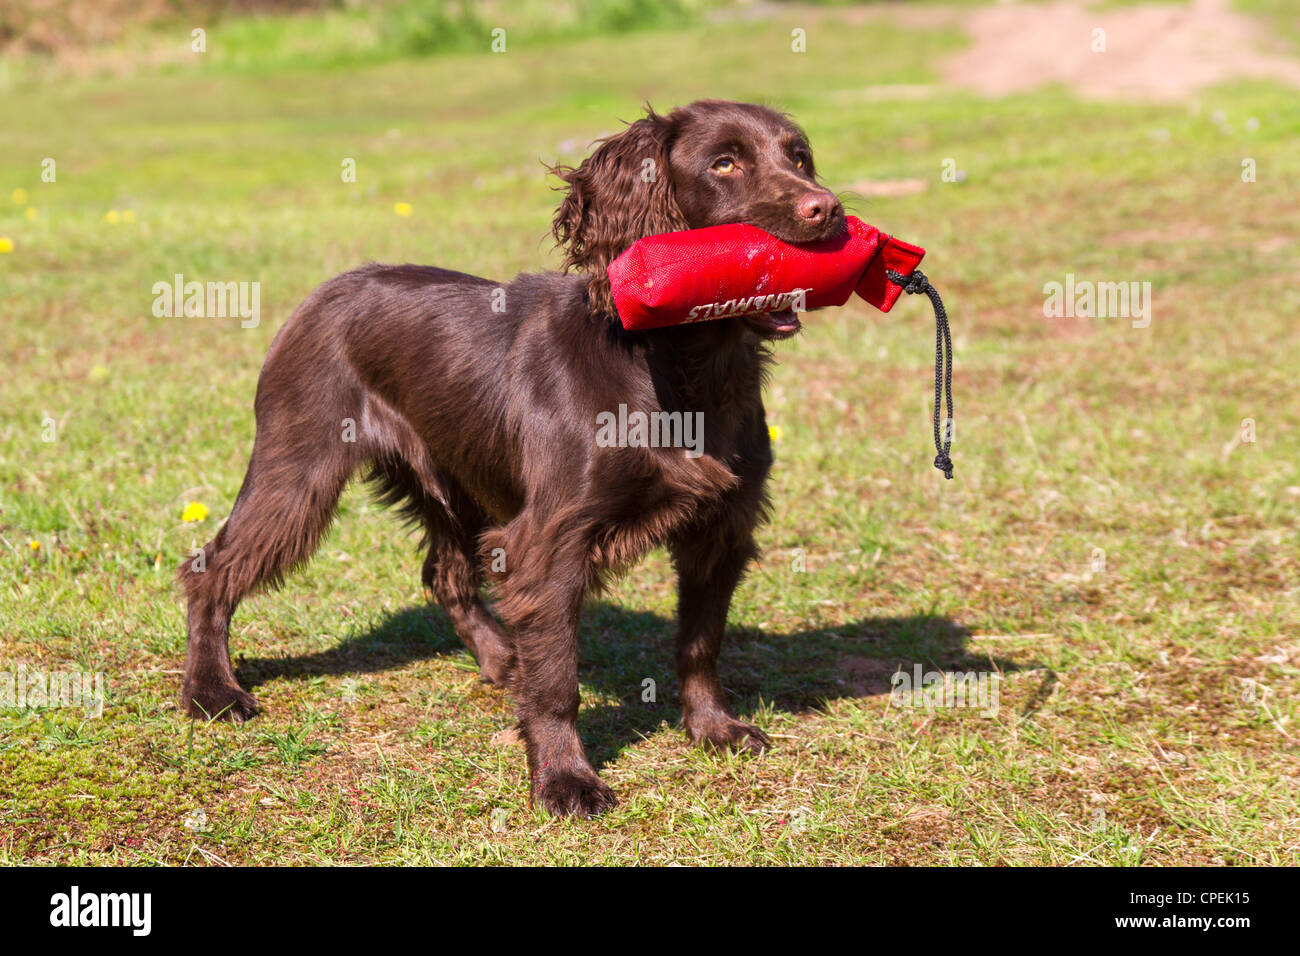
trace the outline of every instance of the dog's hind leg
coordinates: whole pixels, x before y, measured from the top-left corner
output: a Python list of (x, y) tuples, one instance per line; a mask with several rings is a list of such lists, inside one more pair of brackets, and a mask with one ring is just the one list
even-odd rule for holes
[(364, 452), (341, 431), (348, 426), (315, 415), (309, 418), (280, 407), (267, 416), (259, 407), (259, 427), (248, 470), (229, 517), (214, 539), (177, 570), (188, 599), (188, 644), (181, 704), (191, 717), (242, 722), (257, 713), (257, 701), (236, 682), (228, 648), (230, 619), (241, 600), (259, 588), (277, 586), (288, 572), (311, 557), (332, 520), (341, 491)]
[(408, 519), (423, 524), (427, 553), (422, 570), (422, 581), (446, 611), (458, 636), (478, 661), (482, 678), (489, 683), (505, 686), (514, 661), (509, 636), (483, 603), (476, 541), (487, 520), (479, 507), (448, 477), (441, 473), (424, 454), (412, 454), (414, 464), (402, 458), (390, 457), (376, 461), (369, 477), (377, 484), (381, 501), (398, 506)]
[(468, 527), (462, 523), (469, 515), (462, 512), (450, 520), (446, 509), (430, 512), (426, 519), (429, 549), (422, 571), (423, 582), (438, 599), (451, 619), (456, 632), (478, 661), (481, 677), (488, 683), (506, 686), (513, 666), (513, 652), (508, 634), (487, 609), (480, 594), (481, 582), (475, 548), (476, 536), (482, 525)]

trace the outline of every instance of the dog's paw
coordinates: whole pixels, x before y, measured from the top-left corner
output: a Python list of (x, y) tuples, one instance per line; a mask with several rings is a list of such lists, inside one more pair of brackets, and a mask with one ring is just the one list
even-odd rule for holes
[(194, 684), (187, 683), (182, 693), (181, 707), (190, 717), (208, 721), (223, 720), (241, 724), (256, 715), (260, 708), (255, 698), (237, 685), (226, 683)]
[(540, 805), (550, 814), (556, 816), (571, 816), (587, 819), (611, 809), (618, 803), (613, 790), (601, 781), (595, 773), (589, 771), (557, 773), (543, 777), (534, 786), (532, 797), (534, 805)]
[(731, 718), (701, 725), (687, 725), (687, 733), (692, 742), (707, 749), (735, 751), (756, 754), (761, 754), (771, 748), (771, 741), (763, 731), (755, 726), (744, 723), (734, 718)]

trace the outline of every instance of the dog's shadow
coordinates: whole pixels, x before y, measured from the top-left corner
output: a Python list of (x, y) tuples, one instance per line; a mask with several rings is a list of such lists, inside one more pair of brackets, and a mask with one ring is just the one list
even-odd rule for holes
[[(742, 716), (762, 706), (793, 713), (822, 710), (828, 701), (889, 694), (894, 672), (962, 671), (1011, 672), (1022, 668), (1014, 662), (968, 652), (969, 631), (941, 614), (904, 617), (873, 617), (838, 626), (787, 632), (728, 627), (719, 673), (734, 711)], [(622, 749), (680, 719), (677, 685), (673, 670), (673, 619), (600, 601), (587, 605), (580, 628), (580, 676), (585, 698), (598, 700), (580, 711), (579, 730), (593, 762), (598, 768), (616, 757)], [(240, 684), (250, 690), (272, 679), (304, 679), (324, 675), (349, 675), (394, 670), (414, 661), (438, 657), (461, 657), (472, 663), (445, 614), (437, 607), (413, 607), (391, 614), (376, 626), (326, 650), (301, 655), (242, 659), (235, 670)]]

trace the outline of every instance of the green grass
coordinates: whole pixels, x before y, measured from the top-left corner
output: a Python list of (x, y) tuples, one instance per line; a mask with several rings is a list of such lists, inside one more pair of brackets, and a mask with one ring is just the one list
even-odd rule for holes
[[(700, 863), (1115, 864), (1297, 863), (1298, 540), (1297, 261), (1300, 108), (1292, 91), (1245, 83), (1204, 93), (1197, 108), (1083, 104), (1060, 90), (990, 102), (959, 94), (903, 100), (863, 88), (930, 83), (960, 35), (843, 26), (836, 9), (667, 31), (602, 36), (382, 65), (139, 74), (16, 87), (0, 103), (0, 231), (15, 247), (0, 257), (0, 662), (105, 673), (112, 696), (98, 720), (70, 708), (0, 713), (0, 861), (117, 863)], [(649, 97), (661, 107), (705, 95), (778, 102), (806, 125), (833, 188), (884, 179), (924, 179), (922, 193), (853, 202), (864, 219), (929, 249), (925, 267), (948, 302), (956, 337), (956, 481), (930, 468), (931, 316), (914, 300), (883, 316), (861, 304), (810, 316), (800, 340), (782, 345), (766, 403), (780, 431), (764, 555), (734, 603), (722, 678), (739, 710), (776, 735), (777, 750), (759, 761), (692, 751), (680, 733), (670, 650), (674, 601), (667, 558), (656, 553), (585, 613), (582, 736), (622, 803), (599, 822), (554, 821), (527, 809), (527, 777), (507, 697), (482, 686), (441, 611), (427, 607), (412, 538), (356, 488), (346, 494), (338, 526), (307, 570), (238, 612), (232, 649), (267, 713), (244, 728), (193, 726), (174, 710), (185, 622), (171, 569), (227, 516), (254, 436), (251, 400), (266, 345), (295, 304), (321, 280), (367, 259), (428, 262), (496, 277), (555, 265), (545, 236), (555, 200), (541, 162), (572, 161)], [(153, 318), (151, 286), (178, 271), (190, 278), (261, 281), (263, 323)], [(1118, 319), (1043, 319), (1043, 285), (1068, 273), (1100, 281), (1152, 281), (1155, 313), (1149, 329)], [(1000, 713), (889, 706), (888, 674), (913, 666), (1002, 672)], [(807, 26), (809, 54), (789, 53), (791, 25)], [(1243, 418), (1256, 421), (1257, 442), (1230, 444)], [(212, 509), (199, 524), (180, 521), (190, 499)], [(961, 184), (939, 179), (945, 157), (967, 173)], [(1258, 161), (1258, 182), (1240, 182), (1242, 157)], [(40, 182), (42, 158), (57, 159), (57, 183)], [(359, 182), (340, 181), (346, 157), (357, 160)], [(657, 681), (657, 703), (641, 702), (643, 679)], [(59, 422), (56, 442), (41, 440), (45, 417)]]
[(245, 12), (233, 16), (221, 0), (197, 0), (181, 5), (139, 7), (128, 0), (63, 0), (53, 5), (35, 0), (11, 0), (8, 10), (0, 11), (0, 49), (9, 42), (34, 54), (4, 65), (20, 76), (46, 76), (51, 67), (114, 71), (143, 67), (262, 72), (287, 68), (334, 68), (456, 51), (482, 51), (519, 41), (534, 48), (559, 39), (689, 24), (728, 0), (377, 0), (371, 3), (320, 0), (291, 12), (277, 12), (275, 0), (240, 5)]

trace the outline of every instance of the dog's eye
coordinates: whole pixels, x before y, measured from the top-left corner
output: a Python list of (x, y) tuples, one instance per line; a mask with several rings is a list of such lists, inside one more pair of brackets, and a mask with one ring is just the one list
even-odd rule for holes
[(796, 168), (803, 169), (805, 165), (805, 160), (800, 156), (796, 161)]
[(725, 175), (733, 173), (737, 168), (734, 160), (728, 157), (724, 157), (717, 160), (711, 167), (714, 171)]

